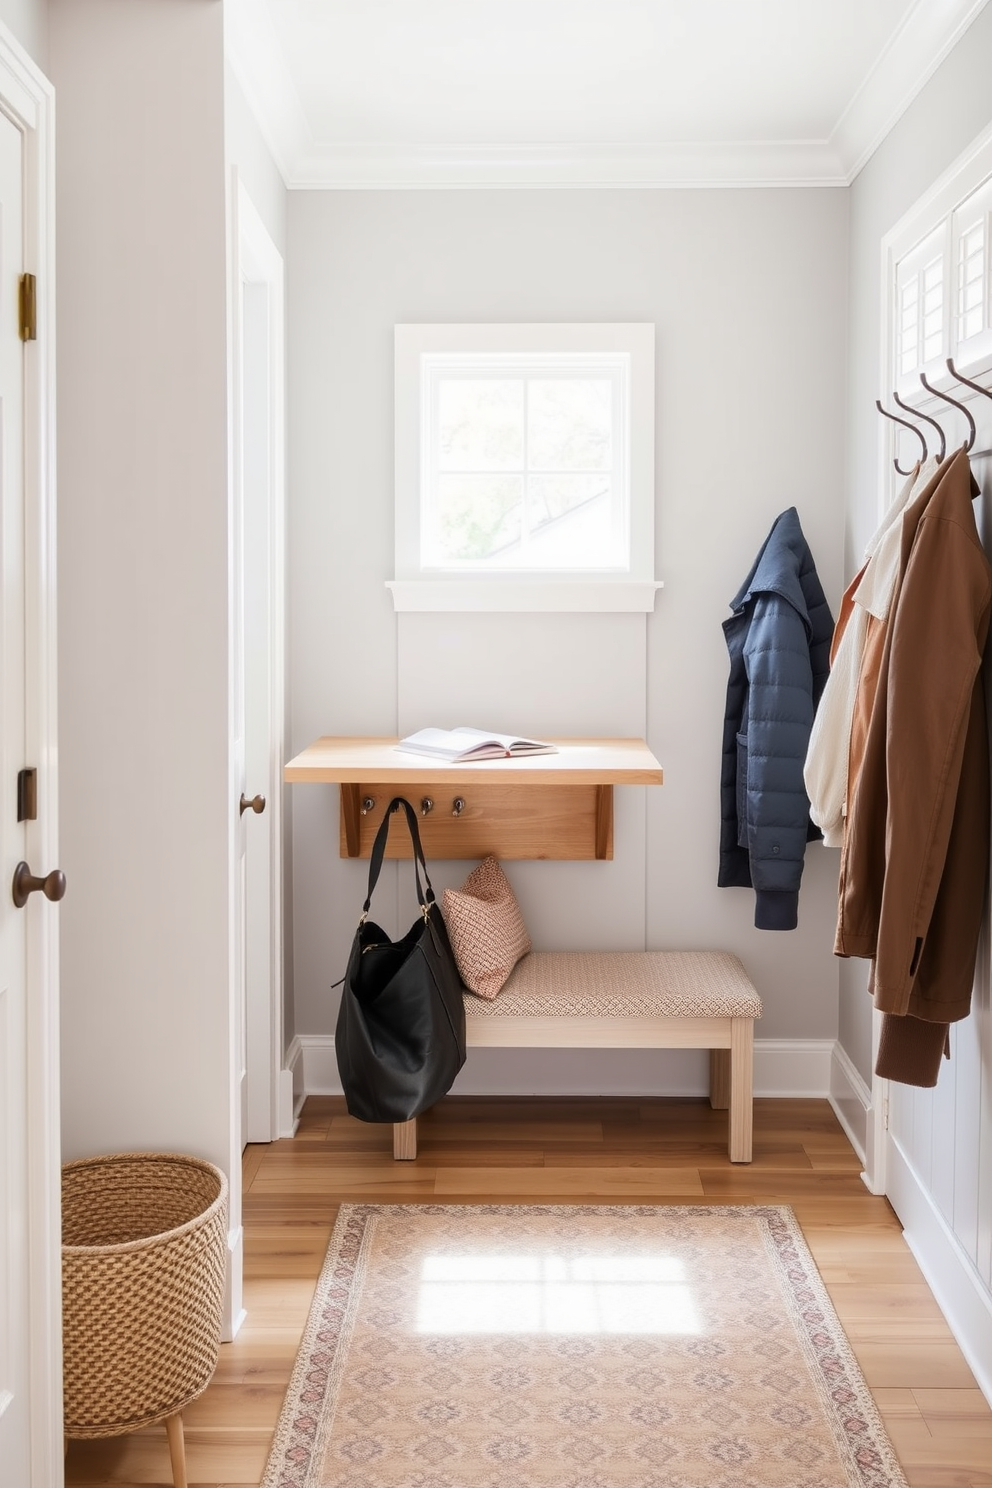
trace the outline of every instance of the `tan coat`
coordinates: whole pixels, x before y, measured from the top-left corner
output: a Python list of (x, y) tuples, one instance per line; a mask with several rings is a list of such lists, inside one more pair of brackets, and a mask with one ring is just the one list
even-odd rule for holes
[(899, 575), (887, 622), (873, 622), (866, 643), (852, 733), (849, 766), (849, 808), (842, 856), (836, 953), (874, 958), (874, 999), (881, 1011), (937, 1022), (952, 1022), (968, 1014), (985, 896), (989, 841), (989, 779), (987, 731), (981, 668), (992, 603), (992, 570), (981, 546), (971, 503), (976, 490), (966, 454), (961, 450), (939, 469), (904, 513)]

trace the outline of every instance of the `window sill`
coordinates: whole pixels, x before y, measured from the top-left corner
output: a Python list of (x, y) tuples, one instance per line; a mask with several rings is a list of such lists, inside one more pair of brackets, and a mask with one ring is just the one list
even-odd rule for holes
[(436, 578), (386, 581), (396, 612), (601, 612), (651, 613), (654, 609), (656, 593), (663, 586), (661, 582), (629, 579), (472, 577), (468, 578)]

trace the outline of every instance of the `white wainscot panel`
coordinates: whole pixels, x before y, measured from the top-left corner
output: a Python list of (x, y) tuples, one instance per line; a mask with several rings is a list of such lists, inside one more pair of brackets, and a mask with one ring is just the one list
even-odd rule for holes
[[(419, 727), (470, 725), (534, 737), (644, 737), (646, 703), (646, 628), (644, 615), (473, 614), (456, 617), (430, 614), (398, 614), (398, 729), (404, 735)], [(667, 787), (616, 787), (614, 791), (614, 859), (606, 862), (511, 862), (506, 867), (536, 948), (548, 950), (636, 950), (645, 949), (645, 792)], [(431, 865), (436, 888), (458, 885), (474, 864)]]
[(420, 727), (468, 725), (531, 736), (588, 737), (644, 737), (646, 710), (646, 628), (644, 615), (604, 614), (475, 614), (458, 616), (413, 613), (398, 615), (398, 727), (403, 736)]

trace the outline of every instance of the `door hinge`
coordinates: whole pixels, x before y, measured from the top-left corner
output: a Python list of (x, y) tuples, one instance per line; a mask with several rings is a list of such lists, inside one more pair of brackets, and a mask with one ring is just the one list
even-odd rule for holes
[(37, 281), (33, 274), (26, 273), (20, 276), (19, 285), (19, 330), (22, 341), (35, 341), (37, 337)]

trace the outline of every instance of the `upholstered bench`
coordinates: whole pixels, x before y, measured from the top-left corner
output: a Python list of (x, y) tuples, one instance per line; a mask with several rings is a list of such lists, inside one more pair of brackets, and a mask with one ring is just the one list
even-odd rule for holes
[[(719, 951), (658, 952), (532, 952), (520, 961), (494, 1001), (465, 992), (467, 1046), (534, 1048), (685, 1048), (710, 1050), (710, 1105), (729, 1110), (729, 1154), (731, 1162), (751, 1162), (753, 1023), (762, 1013), (761, 999), (737, 956)], [(417, 1153), (416, 1119), (394, 1125), (394, 1159), (413, 1159)]]

